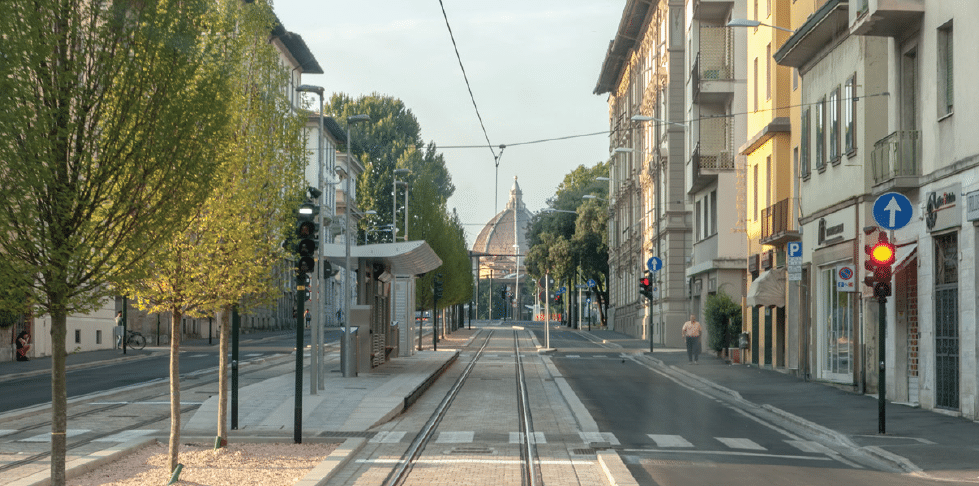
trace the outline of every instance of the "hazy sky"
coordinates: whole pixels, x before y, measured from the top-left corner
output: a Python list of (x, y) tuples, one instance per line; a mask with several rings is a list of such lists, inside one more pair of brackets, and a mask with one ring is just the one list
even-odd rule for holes
[(455, 54), (438, 0), (333, 1), (281, 0), (273, 6), (285, 28), (302, 36), (326, 74), (303, 76), (303, 82), (323, 86), (327, 92), (343, 92), (356, 97), (374, 92), (399, 98), (417, 116), (425, 142), (434, 141), (443, 153), (456, 190), (448, 209), (456, 208), (465, 227), (470, 248), (480, 228), (504, 207), (515, 175), (518, 179), (526, 206), (532, 213), (542, 209), (566, 173), (580, 165), (591, 166), (608, 158), (608, 138), (606, 134), (536, 144), (514, 145), (519, 143), (609, 130), (607, 96), (592, 95), (608, 45), (620, 20), (625, 0), (442, 0), (489, 139), (493, 146), (508, 145), (500, 158), (497, 208), (494, 212), (494, 160), (489, 148), (450, 149), (446, 146), (487, 145)]

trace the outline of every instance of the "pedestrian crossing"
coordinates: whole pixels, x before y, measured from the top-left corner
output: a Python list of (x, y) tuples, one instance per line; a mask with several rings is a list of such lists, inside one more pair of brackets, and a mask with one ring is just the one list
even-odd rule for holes
[[(728, 453), (732, 452), (751, 453), (768, 453), (770, 447), (775, 448), (776, 444), (766, 443), (767, 447), (751, 439), (734, 437), (686, 438), (680, 435), (662, 434), (645, 434), (652, 442), (646, 450), (651, 452), (660, 451), (675, 452), (690, 451)], [(510, 432), (501, 436), (501, 433), (466, 431), (440, 431), (435, 437), (435, 442), (445, 444), (464, 444), (476, 442), (495, 442), (506, 441), (512, 444), (522, 443), (524, 436), (522, 432)], [(584, 445), (598, 447), (594, 444), (608, 444), (604, 447), (619, 447), (623, 445), (613, 432), (578, 432), (576, 438)], [(780, 441), (777, 446), (788, 445), (788, 449), (810, 454), (833, 454), (832, 450), (821, 444), (811, 441), (797, 439)], [(368, 442), (380, 444), (396, 444), (412, 440), (413, 436), (404, 431), (381, 431), (374, 435)], [(544, 432), (535, 431), (531, 439), (532, 443), (541, 444), (568, 442), (575, 442), (575, 436), (566, 434), (548, 434)]]

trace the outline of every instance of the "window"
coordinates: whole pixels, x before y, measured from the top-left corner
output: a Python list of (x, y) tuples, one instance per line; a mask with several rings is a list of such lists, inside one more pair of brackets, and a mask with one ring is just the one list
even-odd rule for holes
[(772, 63), (771, 44), (768, 44), (766, 48), (766, 99), (771, 101), (772, 89)]
[(829, 138), (828, 142), (829, 152), (829, 159), (835, 164), (840, 161), (840, 135), (839, 124), (840, 102), (839, 96), (840, 92), (840, 88), (838, 87), (830, 93), (827, 108), (828, 124)]
[(703, 237), (703, 233), (701, 229), (702, 221), (701, 213), (702, 209), (702, 205), (701, 201), (696, 201), (695, 222), (695, 226), (694, 224), (695, 232), (695, 240), (700, 241)]
[[(818, 331), (823, 337), (822, 369), (825, 377), (832, 380), (852, 380), (853, 361), (852, 356), (853, 311), (852, 300), (855, 295), (849, 292), (836, 291), (836, 267), (821, 269), (820, 276), (820, 290), (823, 295), (822, 310), (825, 314), (822, 321), (824, 327)], [(860, 298), (858, 293), (855, 298)]]
[[(793, 148), (793, 167), (800, 171), (798, 172), (801, 174), (800, 160), (800, 156), (799, 147), (797, 146)], [(803, 177), (805, 176), (804, 174)]]
[(938, 73), (937, 77), (938, 85), (938, 113), (939, 117), (950, 115), (953, 111), (953, 94), (954, 90), (953, 77), (953, 47), (952, 22), (950, 21), (938, 29)]
[(826, 166), (825, 149), (826, 151), (825, 138), (826, 131), (825, 96), (816, 103), (815, 107), (816, 111), (815, 116), (815, 141), (814, 139), (816, 170), (824, 170)]
[(81, 343), (81, 332), (79, 329), (75, 329), (74, 332), (74, 341), (77, 345)]
[(753, 169), (753, 220), (758, 221), (759, 219), (758, 194), (759, 192), (759, 170), (756, 164)]
[(799, 75), (798, 70), (797, 68), (793, 68), (792, 73), (793, 71), (793, 82), (792, 87), (793, 91), (797, 90), (798, 89), (799, 81)]
[(96, 330), (96, 344), (102, 344), (102, 331), (100, 330)]
[(800, 173), (803, 178), (810, 176), (810, 131), (811, 127), (810, 118), (810, 108), (806, 108), (802, 114), (801, 126), (800, 155)]
[(845, 153), (850, 154), (856, 149), (855, 118), (856, 106), (857, 99), (856, 92), (856, 74), (853, 74), (845, 83), (842, 103), (843, 111), (842, 115), (843, 131), (843, 137), (844, 141), (843, 146)]
[(710, 216), (710, 234), (713, 235), (717, 233), (717, 222), (718, 218), (717, 213), (717, 191), (715, 190), (710, 193), (710, 202), (709, 206)]
[(767, 17), (771, 17), (772, 9), (772, 0), (766, 0), (766, 9)]
[(753, 111), (757, 112), (759, 107), (759, 100), (758, 102), (759, 94), (759, 75), (758, 58), (755, 58), (753, 67), (754, 81), (754, 90)]
[(765, 175), (766, 187), (766, 194), (765, 207), (770, 209), (772, 202), (772, 166), (771, 157), (770, 155), (766, 157), (766, 171)]

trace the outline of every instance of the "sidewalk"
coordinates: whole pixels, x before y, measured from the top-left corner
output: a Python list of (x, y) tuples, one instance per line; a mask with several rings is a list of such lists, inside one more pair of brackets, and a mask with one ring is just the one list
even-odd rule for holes
[(684, 349), (658, 348), (648, 353), (648, 341), (633, 339), (613, 331), (592, 331), (594, 336), (622, 346), (624, 350), (644, 350), (646, 356), (724, 393), (742, 398), (774, 413), (783, 419), (808, 430), (849, 442), (856, 447), (909, 473), (936, 479), (979, 482), (979, 423), (965, 419), (905, 405), (888, 403), (886, 407), (885, 435), (878, 434), (878, 402), (876, 396), (854, 394), (826, 384), (804, 381), (800, 378), (779, 372), (747, 365), (732, 365), (710, 353), (701, 354), (699, 364), (689, 364)]

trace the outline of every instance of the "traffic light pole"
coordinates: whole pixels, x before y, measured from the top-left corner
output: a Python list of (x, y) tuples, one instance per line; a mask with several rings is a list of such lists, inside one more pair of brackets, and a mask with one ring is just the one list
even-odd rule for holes
[(294, 423), (294, 441), (297, 445), (302, 442), (302, 391), (304, 348), (304, 328), (303, 321), (305, 294), (305, 288), (298, 285), (295, 293), (296, 309), (296, 359), (295, 382)]
[(878, 410), (879, 434), (885, 434), (886, 411), (885, 403), (886, 391), (885, 356), (886, 349), (884, 344), (886, 337), (886, 297), (882, 296), (878, 298), (878, 325), (879, 329), (878, 344), (879, 373), (878, 376)]

